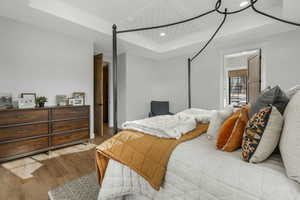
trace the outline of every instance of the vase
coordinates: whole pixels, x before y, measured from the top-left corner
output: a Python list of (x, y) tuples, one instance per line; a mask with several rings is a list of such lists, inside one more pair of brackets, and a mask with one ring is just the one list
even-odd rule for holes
[(44, 107), (45, 105), (45, 103), (39, 103), (39, 107)]

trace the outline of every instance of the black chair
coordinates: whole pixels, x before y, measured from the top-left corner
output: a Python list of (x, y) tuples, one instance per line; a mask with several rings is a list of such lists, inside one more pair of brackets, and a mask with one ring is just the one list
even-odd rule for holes
[(169, 102), (167, 101), (151, 101), (151, 110), (149, 114), (149, 117), (152, 117), (162, 115), (173, 115), (173, 113), (170, 113), (169, 110)]

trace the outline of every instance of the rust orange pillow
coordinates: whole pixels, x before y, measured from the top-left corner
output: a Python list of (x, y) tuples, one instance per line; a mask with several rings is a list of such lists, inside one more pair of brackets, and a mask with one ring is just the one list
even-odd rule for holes
[(240, 148), (242, 143), (244, 131), (248, 121), (249, 121), (248, 112), (249, 107), (248, 106), (244, 106), (241, 110), (240, 116), (236, 122), (231, 134), (226, 143), (223, 147), (222, 150), (228, 152), (232, 152)]
[(238, 119), (240, 114), (240, 110), (238, 110), (230, 117), (224, 122), (220, 129), (216, 142), (216, 146), (218, 149), (222, 149), (223, 147), (227, 142), (227, 141), (231, 135), (232, 132), (234, 128), (235, 124)]

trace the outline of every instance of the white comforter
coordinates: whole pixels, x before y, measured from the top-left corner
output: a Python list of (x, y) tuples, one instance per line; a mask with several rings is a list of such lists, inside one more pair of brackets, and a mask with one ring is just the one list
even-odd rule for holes
[(164, 116), (159, 116), (143, 119), (142, 120), (130, 121), (123, 123), (122, 128), (125, 129), (140, 131), (144, 133), (160, 137), (167, 138), (174, 138), (178, 139), (179, 138), (183, 135), (196, 128), (196, 122), (194, 118), (187, 115), (182, 116), (180, 115), (162, 115)]
[(205, 135), (195, 139), (181, 144), (176, 148), (172, 154), (167, 167), (167, 171), (164, 184), (159, 192), (155, 191), (146, 181), (132, 170), (127, 167), (112, 160), (109, 163), (102, 186), (99, 193), (98, 200), (196, 200), (300, 200), (300, 185), (286, 177), (284, 167), (279, 157), (273, 156), (268, 160), (261, 164), (250, 164), (241, 160), (240, 156), (240, 152), (228, 153), (219, 151), (215, 149), (212, 141), (209, 141)]
[(187, 109), (183, 111), (176, 114), (176, 115), (183, 116), (187, 116), (192, 117), (199, 123), (208, 123), (210, 120), (214, 111), (215, 110), (210, 110), (194, 108), (190, 108), (192, 109)]

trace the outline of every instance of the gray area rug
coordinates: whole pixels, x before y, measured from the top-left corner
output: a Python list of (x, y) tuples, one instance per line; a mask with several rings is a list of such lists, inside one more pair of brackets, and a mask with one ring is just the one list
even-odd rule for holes
[(93, 173), (86, 176), (84, 176), (76, 180), (70, 182), (65, 185), (52, 190), (48, 192), (48, 194), (49, 200), (97, 200), (97, 197), (100, 187), (97, 181), (96, 173)]

